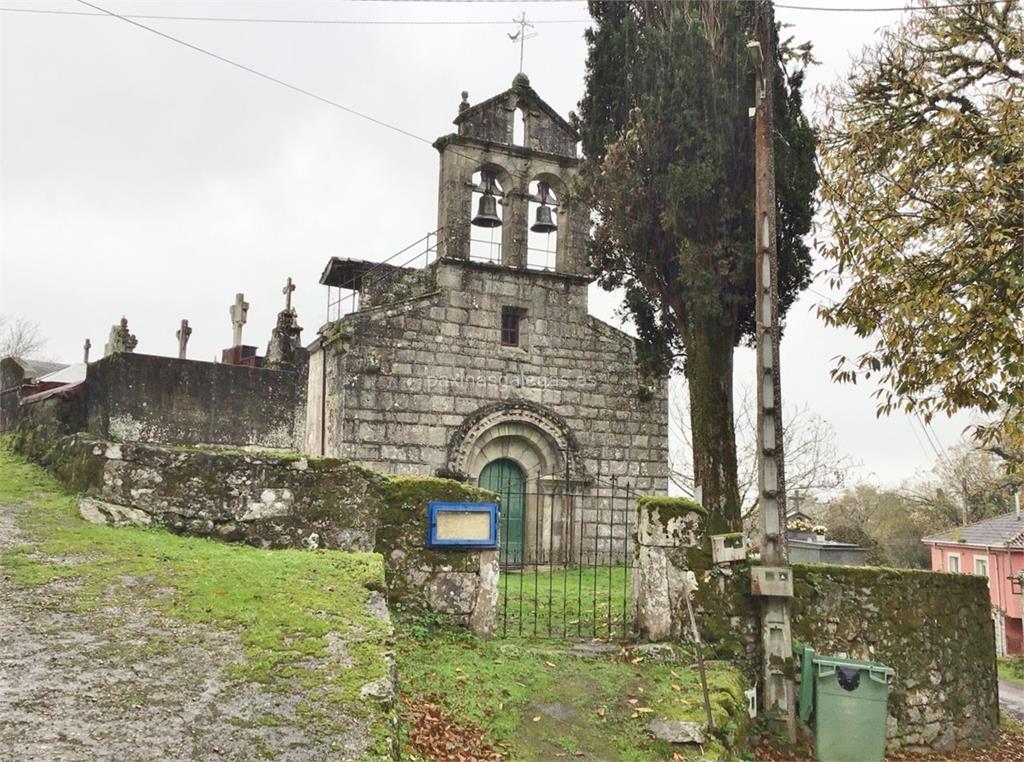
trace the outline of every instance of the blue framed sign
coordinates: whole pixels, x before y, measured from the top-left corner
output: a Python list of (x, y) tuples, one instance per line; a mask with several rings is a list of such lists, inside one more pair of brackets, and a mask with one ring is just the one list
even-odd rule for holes
[(429, 501), (428, 506), (428, 522), (427, 547), (453, 547), (498, 548), (498, 533), (499, 511), (497, 503), (480, 503)]

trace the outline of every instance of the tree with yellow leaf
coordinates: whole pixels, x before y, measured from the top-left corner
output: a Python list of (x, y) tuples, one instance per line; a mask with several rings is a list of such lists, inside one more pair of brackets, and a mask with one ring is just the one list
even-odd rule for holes
[(875, 339), (873, 348), (857, 357), (839, 357), (832, 377), (845, 382), (876, 378), (879, 415), (901, 408), (928, 417), (972, 408), (990, 416), (994, 422), (975, 431), (984, 443), (1012, 455), (1024, 441), (1024, 14), (1020, 0), (958, 5), (927, 0), (902, 23), (884, 32), (879, 43), (864, 52), (848, 80), (829, 91), (820, 147), (821, 192), (830, 239), (823, 252), (833, 263), (833, 283), (843, 294), (839, 302), (819, 309), (826, 322)]

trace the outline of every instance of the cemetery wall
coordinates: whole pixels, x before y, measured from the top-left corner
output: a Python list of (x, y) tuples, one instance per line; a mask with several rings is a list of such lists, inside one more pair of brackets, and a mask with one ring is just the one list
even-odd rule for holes
[(852, 658), (877, 661), (893, 668), (896, 672), (890, 692), (887, 743), (888, 751), (945, 752), (994, 742), (998, 726), (998, 702), (994, 632), (986, 578), (924, 571), (823, 565), (795, 565), (794, 570), (793, 636), (825, 655), (846, 654)]
[(389, 603), (398, 614), (439, 616), (483, 634), (491, 634), (498, 583), (497, 550), (426, 549), (428, 500), (476, 501), (493, 499), (493, 494), (446, 479), (387, 476), (336, 458), (312, 458), (292, 452), (265, 452), (179, 446), (169, 447), (98, 440), (83, 434), (53, 436), (53, 411), (68, 409), (55, 405), (46, 409), (34, 407), (35, 426), (26, 418), (14, 438), (15, 448), (54, 470), (70, 489), (83, 493), (78, 505), (83, 518), (97, 523), (161, 527), (176, 533), (244, 543), (269, 548), (331, 549), (380, 553), (384, 557)]
[(88, 431), (96, 437), (126, 442), (171, 443), (183, 445), (224, 445), (293, 450), (301, 447), (304, 437), (306, 379), (304, 366), (297, 371), (266, 369), (220, 363), (211, 363), (131, 353), (116, 353), (88, 365)]

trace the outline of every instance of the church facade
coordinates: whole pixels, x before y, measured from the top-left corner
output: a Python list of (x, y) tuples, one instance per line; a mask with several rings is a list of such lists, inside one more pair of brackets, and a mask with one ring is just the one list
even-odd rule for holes
[(622, 557), (632, 537), (632, 507), (611, 505), (607, 496), (624, 489), (633, 494), (662, 494), (667, 490), (668, 426), (667, 380), (643, 378), (637, 370), (633, 338), (588, 314), (588, 287), (592, 280), (585, 258), (588, 210), (574, 206), (568, 193), (578, 166), (576, 133), (519, 75), (509, 90), (472, 107), (463, 95), (454, 133), (436, 141), (441, 167), (436, 243), (424, 251), (430, 262), (420, 267), (331, 258), (320, 283), (349, 297), (356, 309), (327, 322), (309, 349), (305, 450), (310, 454), (343, 457), (393, 474), (450, 476), (495, 490), (502, 496), (502, 560), (508, 564)]

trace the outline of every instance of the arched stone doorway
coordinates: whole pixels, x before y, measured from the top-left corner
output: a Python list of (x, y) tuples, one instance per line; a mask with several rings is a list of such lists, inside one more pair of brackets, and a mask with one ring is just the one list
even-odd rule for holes
[(568, 484), (578, 484), (583, 471), (581, 458), (574, 438), (562, 418), (539, 405), (518, 401), (483, 408), (470, 416), (449, 443), (448, 471), (464, 476), (468, 481), (496, 492), (502, 496), (501, 530), (503, 534), (501, 560), (504, 566), (556, 563), (562, 561), (569, 546), (572, 508), (567, 499)]
[(502, 511), (499, 529), (500, 541), (500, 563), (505, 566), (521, 566), (524, 558), (526, 483), (525, 474), (516, 462), (507, 458), (499, 458), (485, 465), (477, 480), (479, 486), (494, 492), (500, 496)]

